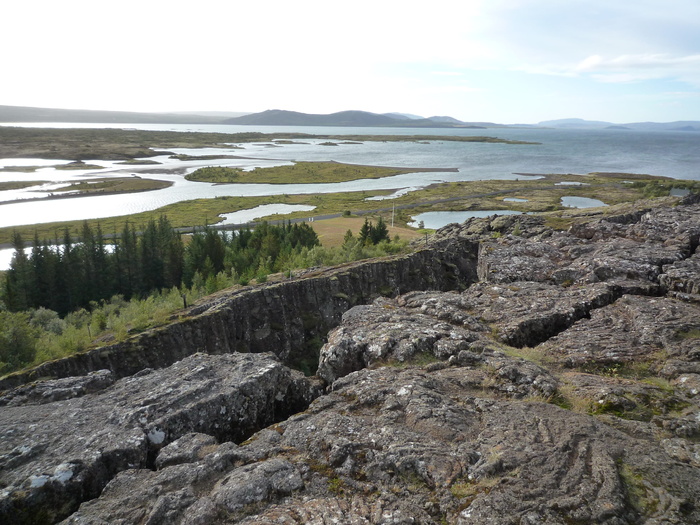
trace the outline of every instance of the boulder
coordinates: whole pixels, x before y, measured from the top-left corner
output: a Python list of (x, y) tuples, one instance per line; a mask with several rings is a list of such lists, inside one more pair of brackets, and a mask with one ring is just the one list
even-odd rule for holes
[[(156, 465), (175, 464), (177, 442), (192, 432), (205, 433), (212, 437), (204, 441), (241, 441), (257, 430), (304, 408), (320, 392), (303, 375), (286, 367), (272, 354), (233, 354), (214, 356), (195, 354), (165, 369), (155, 371), (147, 369), (95, 392), (48, 403), (45, 398), (51, 396), (49, 386), (43, 385), (41, 398), (34, 403), (28, 395), (23, 403), (15, 403), (0, 410), (0, 482), (3, 488), (0, 494), (0, 515), (2, 523), (51, 523), (74, 512), (81, 502), (98, 496), (106, 484), (121, 470), (152, 468), (156, 452), (170, 443), (169, 451)], [(48, 383), (63, 391), (65, 384), (60, 381)], [(187, 447), (192, 448), (192, 437)]]

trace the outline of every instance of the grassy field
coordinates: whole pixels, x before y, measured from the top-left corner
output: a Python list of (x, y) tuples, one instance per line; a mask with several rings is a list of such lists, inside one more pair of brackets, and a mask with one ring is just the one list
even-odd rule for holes
[[(316, 232), (322, 245), (328, 247), (335, 247), (343, 244), (345, 234), (349, 229), (356, 237), (364, 222), (365, 217), (356, 217), (342, 217), (320, 221), (316, 221), (310, 224)], [(401, 239), (410, 240), (421, 237), (421, 233), (414, 229), (401, 226), (392, 226), (388, 223), (389, 236), (393, 239), (397, 234)], [(368, 215), (369, 220), (376, 224), (376, 219)]]
[[(260, 205), (277, 203), (313, 205), (317, 208), (312, 212), (297, 212), (281, 216), (276, 215), (260, 218), (266, 220), (290, 219), (373, 210), (378, 210), (388, 223), (395, 205), (395, 224), (405, 226), (412, 216), (424, 211), (473, 210), (490, 210), (509, 209), (525, 212), (555, 212), (563, 209), (560, 200), (562, 196), (576, 196), (596, 198), (610, 205), (633, 201), (648, 197), (650, 187), (657, 195), (667, 194), (671, 186), (685, 186), (700, 190), (700, 183), (691, 181), (679, 181), (644, 175), (610, 174), (568, 175), (547, 175), (540, 180), (494, 180), (437, 184), (388, 201), (367, 201), (368, 197), (389, 194), (390, 190), (326, 194), (261, 196), (257, 197), (221, 197), (178, 202), (156, 210), (132, 215), (86, 221), (95, 229), (99, 223), (104, 233), (119, 232), (127, 220), (138, 227), (165, 214), (175, 227), (196, 227), (220, 222), (220, 214), (253, 208)], [(13, 231), (21, 233), (25, 239), (32, 239), (36, 230), (40, 239), (61, 239), (64, 228), (68, 228), (75, 237), (79, 234), (83, 221), (73, 221), (4, 228), (0, 228), (0, 243), (10, 243)], [(526, 198), (528, 202), (508, 202), (503, 200), (508, 197)], [(559, 182), (580, 182), (587, 185), (575, 186), (560, 186)]]

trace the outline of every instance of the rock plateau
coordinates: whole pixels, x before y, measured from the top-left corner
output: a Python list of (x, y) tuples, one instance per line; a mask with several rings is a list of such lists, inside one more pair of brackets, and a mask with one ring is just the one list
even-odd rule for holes
[(124, 343), (96, 350), (0, 379), (0, 522), (88, 524), (295, 524), (299, 523), (400, 524), (700, 524), (700, 206), (694, 195), (676, 205), (578, 219), (566, 232), (553, 230), (538, 216), (491, 217), (445, 227), (413, 254), (313, 272), (291, 281), (227, 294), (188, 312), (187, 318)]

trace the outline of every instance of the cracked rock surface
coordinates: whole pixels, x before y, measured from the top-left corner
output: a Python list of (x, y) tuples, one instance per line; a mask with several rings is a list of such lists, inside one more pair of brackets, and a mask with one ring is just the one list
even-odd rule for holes
[(391, 524), (700, 524), (700, 304), (697, 248), (700, 236), (700, 206), (689, 199), (677, 206), (580, 220), (567, 231), (552, 231), (540, 217), (495, 217), (448, 226), (435, 234), (442, 247), (478, 244), (477, 283), (450, 292), (415, 290), (349, 308), (321, 347), (317, 375), (308, 378), (288, 368), (271, 354), (194, 355), (160, 370), (146, 370), (120, 380), (106, 372), (23, 385), (0, 397), (0, 509), (2, 523), (143, 524)]
[(313, 385), (299, 373), (289, 369), (270, 354), (234, 354), (215, 356), (197, 354), (162, 370), (145, 370), (135, 376), (111, 384), (105, 383), (100, 391), (48, 403), (43, 399), (36, 402), (30, 388), (23, 389), (0, 412), (0, 457), (2, 492), (0, 511), (8, 522), (52, 521), (76, 509), (81, 502), (98, 496), (108, 481), (121, 470), (149, 468), (153, 455), (162, 447), (192, 431), (209, 434), (212, 440), (240, 440), (255, 431), (306, 406), (315, 395)]

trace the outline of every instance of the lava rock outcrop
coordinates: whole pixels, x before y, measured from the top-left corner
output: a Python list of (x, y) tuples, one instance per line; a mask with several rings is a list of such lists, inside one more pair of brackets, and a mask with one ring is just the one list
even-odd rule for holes
[[(566, 231), (553, 231), (541, 217), (496, 217), (447, 226), (433, 237), (435, 259), (421, 278), (419, 261), (430, 262), (430, 247), (405, 263), (367, 262), (358, 270), (335, 270), (323, 275), (220, 299), (195, 318), (223, 336), (216, 344), (197, 341), (197, 330), (167, 327), (138, 341), (139, 349), (154, 341), (153, 355), (166, 354), (170, 344), (181, 360), (163, 359), (158, 366), (127, 374), (127, 367), (94, 371), (98, 358), (80, 374), (60, 373), (57, 378), (29, 383), (31, 372), (5, 382), (0, 402), (0, 520), (4, 523), (203, 523), (290, 524), (296, 523), (465, 524), (691, 524), (700, 522), (700, 302), (697, 246), (700, 238), (700, 205), (689, 199), (676, 206), (579, 219)], [(284, 338), (324, 337), (315, 377), (306, 377), (288, 367), (304, 346)], [(239, 321), (245, 312), (230, 313), (232, 305), (251, 304), (248, 321)], [(67, 372), (80, 366), (63, 364), (53, 369)], [(244, 322), (247, 331), (226, 324)], [(190, 352), (199, 345), (209, 354)]]

